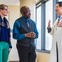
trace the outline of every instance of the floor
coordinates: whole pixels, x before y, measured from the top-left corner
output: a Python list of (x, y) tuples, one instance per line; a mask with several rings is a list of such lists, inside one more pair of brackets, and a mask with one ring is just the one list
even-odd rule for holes
[(11, 62), (19, 62), (17, 61), (8, 61)]

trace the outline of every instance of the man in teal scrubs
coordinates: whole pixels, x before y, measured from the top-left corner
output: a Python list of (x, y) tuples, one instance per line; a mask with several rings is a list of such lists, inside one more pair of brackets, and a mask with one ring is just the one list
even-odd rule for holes
[(10, 40), (10, 29), (9, 24), (6, 18), (4, 17), (7, 16), (8, 10), (8, 6), (7, 6), (3, 4), (1, 4), (0, 7), (0, 62), (7, 62), (8, 60), (8, 56), (11, 49), (12, 48)]

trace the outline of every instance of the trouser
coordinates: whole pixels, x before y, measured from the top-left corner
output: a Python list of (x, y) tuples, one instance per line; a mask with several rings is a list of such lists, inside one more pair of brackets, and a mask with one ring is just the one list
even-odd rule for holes
[(9, 44), (5, 42), (1, 41), (3, 42), (0, 42), (0, 62), (7, 62), (8, 61), (9, 49)]
[(31, 46), (29, 47), (25, 46), (21, 46), (17, 45), (17, 47), (19, 58), (19, 62), (35, 62), (36, 56), (35, 48)]

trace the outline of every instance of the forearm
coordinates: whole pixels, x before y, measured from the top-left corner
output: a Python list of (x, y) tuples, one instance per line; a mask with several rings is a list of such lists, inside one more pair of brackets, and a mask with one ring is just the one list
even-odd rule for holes
[(13, 33), (13, 38), (17, 40), (21, 40), (25, 38), (26, 37), (25, 34), (23, 34)]

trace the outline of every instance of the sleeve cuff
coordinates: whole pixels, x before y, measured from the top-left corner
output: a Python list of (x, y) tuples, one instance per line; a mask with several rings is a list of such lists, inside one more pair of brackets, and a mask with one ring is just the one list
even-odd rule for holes
[(52, 32), (51, 31), (51, 28), (46, 28), (48, 29), (48, 33)]
[(12, 48), (11, 44), (9, 47), (10, 48)]

